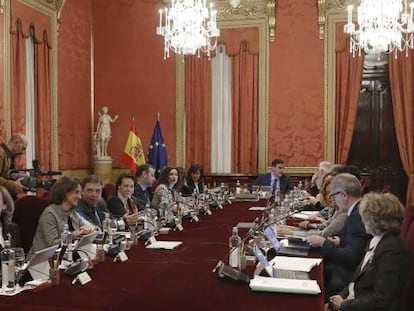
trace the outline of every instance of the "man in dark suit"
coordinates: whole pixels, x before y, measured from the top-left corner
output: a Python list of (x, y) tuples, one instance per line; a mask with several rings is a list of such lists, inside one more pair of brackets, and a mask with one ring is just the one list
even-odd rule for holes
[(264, 174), (258, 176), (253, 185), (259, 185), (272, 186), (273, 192), (277, 189), (280, 189), (280, 193), (285, 194), (290, 190), (291, 186), (291, 182), (288, 176), (284, 175), (284, 161), (280, 159), (274, 159), (271, 164), (271, 172)]
[[(102, 227), (102, 222), (105, 217), (105, 213), (109, 213), (105, 202), (102, 198), (102, 185), (101, 181), (99, 177), (95, 175), (89, 175), (82, 180), (82, 199), (78, 201), (78, 205), (76, 206), (74, 211), (79, 217), (71, 217), (72, 226), (76, 230), (78, 226), (83, 226), (82, 221), (86, 221), (98, 227)], [(77, 226), (76, 221), (77, 218), (80, 222)]]
[(354, 271), (364, 256), (367, 243), (370, 237), (366, 232), (359, 213), (359, 205), (361, 198), (361, 186), (359, 181), (355, 176), (345, 173), (336, 175), (331, 181), (332, 187), (332, 192), (328, 195), (335, 203), (339, 210), (345, 211), (348, 216), (342, 229), (339, 236), (325, 238), (321, 236), (314, 235), (307, 237), (308, 241), (312, 247), (321, 247), (321, 251), (324, 259), (324, 276), (325, 300), (333, 294), (337, 293), (347, 285), (351, 281)]
[(154, 167), (149, 164), (143, 164), (138, 166), (136, 174), (136, 180), (134, 188), (133, 198), (134, 202), (137, 207), (139, 211), (143, 210), (147, 207), (151, 207), (151, 198), (148, 189), (150, 189), (154, 183), (155, 179), (155, 171)]

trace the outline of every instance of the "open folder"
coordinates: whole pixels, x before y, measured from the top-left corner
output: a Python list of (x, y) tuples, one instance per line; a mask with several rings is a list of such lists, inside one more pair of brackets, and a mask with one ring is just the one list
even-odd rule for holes
[(254, 291), (276, 292), (285, 293), (316, 295), (322, 292), (316, 280), (306, 280), (284, 279), (272, 278), (270, 277), (256, 276), (250, 280), (249, 287)]

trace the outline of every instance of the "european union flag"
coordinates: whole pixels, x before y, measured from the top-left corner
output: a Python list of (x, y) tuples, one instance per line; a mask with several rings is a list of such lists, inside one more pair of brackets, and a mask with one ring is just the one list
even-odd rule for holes
[(155, 169), (158, 174), (162, 169), (166, 167), (168, 163), (168, 159), (167, 152), (162, 133), (160, 125), (159, 120), (157, 120), (155, 126), (152, 137), (150, 147), (149, 145), (148, 159), (148, 163), (152, 165)]

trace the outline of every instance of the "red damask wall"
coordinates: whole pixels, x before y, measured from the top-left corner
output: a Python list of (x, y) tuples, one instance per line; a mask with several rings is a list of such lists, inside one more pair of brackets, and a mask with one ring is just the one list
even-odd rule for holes
[[(163, 61), (163, 39), (154, 33), (158, 22), (158, 10), (164, 6), (161, 0), (121, 0), (117, 1), (95, 0), (93, 4), (95, 35), (95, 108), (97, 112), (103, 106), (108, 106), (110, 115), (119, 114), (119, 119), (112, 127), (113, 137), (109, 145), (109, 154), (114, 158), (114, 167), (122, 167), (121, 157), (133, 115), (145, 150), (148, 148), (157, 113), (161, 114), (161, 124), (168, 151), (170, 163), (175, 164), (175, 73), (174, 58)], [(323, 159), (324, 137), (323, 80), (324, 58), (323, 51), (324, 41), (318, 38), (318, 27), (317, 2), (306, 0), (279, 1), (276, 14), (276, 41), (270, 44), (269, 127), (269, 160), (277, 156), (286, 160), (288, 166), (313, 166)], [(89, 1), (67, 1), (64, 7), (59, 35), (59, 132), (60, 168), (91, 168), (90, 149), (90, 74), (89, 41), (91, 5)], [(97, 115), (95, 111), (95, 124)]]
[(276, 41), (270, 44), (270, 75), (269, 108), (270, 112), (269, 121), (269, 159), (280, 157), (285, 159), (287, 166), (316, 166), (318, 162), (322, 160), (324, 155), (324, 91), (323, 87), (324, 53), (324, 41), (319, 39), (318, 26), (317, 1), (301, 0), (291, 0), (287, 1), (277, 1), (278, 5), (276, 13)]
[(114, 160), (113, 167), (122, 166), (121, 157), (128, 135), (133, 116), (134, 116), (138, 134), (141, 139), (145, 153), (147, 152), (155, 123), (159, 111), (161, 125), (167, 147), (170, 164), (175, 162), (175, 67), (173, 58), (163, 61), (163, 38), (155, 35), (155, 28), (158, 22), (158, 10), (164, 6), (157, 0), (135, 1), (117, 1), (95, 0), (94, 12), (95, 18), (95, 101), (97, 111), (103, 106), (108, 106), (110, 115), (119, 114), (119, 119), (112, 127), (113, 137), (109, 144), (108, 153)]
[(91, 150), (90, 146), (91, 124), (91, 108), (90, 83), (91, 79), (90, 70), (90, 55), (91, 49), (90, 44), (91, 22), (90, 24), (91, 12), (91, 1), (66, 1), (62, 14), (58, 37), (58, 131), (59, 169), (66, 169), (87, 168), (91, 167)]

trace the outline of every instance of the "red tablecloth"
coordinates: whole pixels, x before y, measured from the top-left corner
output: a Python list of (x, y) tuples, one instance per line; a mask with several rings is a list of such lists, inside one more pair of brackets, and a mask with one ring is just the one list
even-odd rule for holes
[[(173, 250), (148, 250), (141, 244), (127, 252), (129, 260), (123, 263), (113, 263), (109, 257), (89, 271), (92, 281), (84, 286), (71, 284), (72, 279), (61, 273), (61, 285), (37, 291), (27, 291), (13, 297), (0, 297), (0, 309), (5, 310), (127, 310), (132, 308), (146, 310), (190, 309), (199, 310), (252, 310), (298, 310), (315, 311), (323, 310), (323, 298), (321, 294), (315, 296), (252, 292), (248, 285), (227, 283), (220, 279), (212, 270), (218, 261), (224, 259), (228, 251), (228, 240), (233, 226), (240, 222), (249, 222), (259, 215), (258, 212), (248, 211), (248, 207), (258, 204), (246, 202), (226, 206), (223, 210), (213, 210), (213, 216), (201, 216), (198, 223), (184, 222), (184, 231), (157, 236), (157, 240), (172, 240), (183, 241), (183, 245)], [(322, 289), (322, 267), (316, 267), (311, 273), (311, 278), (317, 279)]]

